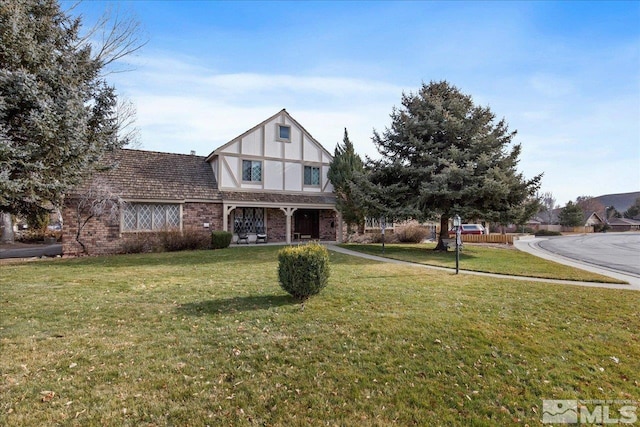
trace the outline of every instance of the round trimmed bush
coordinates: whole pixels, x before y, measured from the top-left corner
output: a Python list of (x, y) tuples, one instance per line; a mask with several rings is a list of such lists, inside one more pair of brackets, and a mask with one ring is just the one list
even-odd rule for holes
[(232, 240), (233, 234), (227, 231), (213, 231), (211, 234), (211, 249), (223, 249), (229, 247)]
[(303, 301), (318, 293), (327, 285), (330, 272), (329, 263), (329, 255), (327, 249), (323, 246), (316, 243), (311, 243), (304, 245), (286, 247), (278, 252), (278, 274), (281, 287), (287, 292), (295, 298)]

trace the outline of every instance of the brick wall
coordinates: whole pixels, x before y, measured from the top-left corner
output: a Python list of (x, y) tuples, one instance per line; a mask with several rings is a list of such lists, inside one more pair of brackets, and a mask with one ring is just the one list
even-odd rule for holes
[[(89, 255), (101, 255), (119, 253), (128, 240), (139, 239), (140, 236), (152, 232), (120, 232), (120, 217), (114, 219), (102, 218), (98, 219), (94, 218), (90, 219), (83, 228), (80, 239), (85, 245)], [(183, 230), (195, 230), (207, 235), (213, 231), (222, 229), (222, 204), (218, 203), (183, 203), (182, 222)], [(81, 245), (77, 243), (76, 238), (78, 227), (76, 208), (76, 201), (72, 200), (66, 202), (62, 212), (63, 220), (63, 232), (62, 237), (63, 255), (74, 256), (83, 254)], [(209, 228), (204, 228), (204, 223), (209, 223)]]
[(319, 213), (319, 236), (320, 240), (325, 241), (337, 241), (337, 227), (338, 223), (335, 210), (321, 210)]
[(284, 213), (281, 209), (275, 209), (269, 208), (266, 210), (267, 220), (267, 230), (268, 240), (271, 242), (286, 242), (286, 217)]

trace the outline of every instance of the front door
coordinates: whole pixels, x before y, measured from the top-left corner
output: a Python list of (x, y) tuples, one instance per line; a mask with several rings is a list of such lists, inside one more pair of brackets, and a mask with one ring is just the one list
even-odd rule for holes
[(317, 210), (298, 210), (295, 212), (294, 231), (294, 236), (301, 238), (319, 239), (319, 216)]

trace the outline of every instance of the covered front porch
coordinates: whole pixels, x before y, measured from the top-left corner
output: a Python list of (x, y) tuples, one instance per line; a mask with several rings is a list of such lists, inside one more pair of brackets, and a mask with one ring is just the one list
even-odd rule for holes
[(341, 241), (342, 219), (333, 204), (293, 204), (283, 205), (275, 203), (250, 201), (234, 202), (223, 202), (223, 229), (234, 234), (233, 241), (238, 243), (238, 237), (246, 237), (246, 243), (254, 243), (258, 241), (258, 234), (265, 233), (269, 242), (283, 242), (289, 244), (298, 241), (308, 240)]

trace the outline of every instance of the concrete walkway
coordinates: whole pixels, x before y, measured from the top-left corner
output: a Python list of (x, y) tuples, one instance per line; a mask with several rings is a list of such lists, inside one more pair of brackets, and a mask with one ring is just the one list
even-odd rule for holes
[[(536, 278), (520, 276), (515, 276), (464, 270), (460, 269), (458, 273), (462, 274), (473, 275), (505, 279), (534, 282), (553, 283), (567, 285), (572, 285), (601, 288), (631, 290), (635, 290), (640, 291), (640, 278), (626, 276), (623, 278), (615, 276), (609, 271), (598, 271), (594, 268), (587, 271), (595, 272), (600, 274), (629, 282), (629, 285), (625, 285), (594, 282), (586, 282), (566, 280)], [(454, 274), (456, 270), (449, 268), (432, 266), (391, 259), (350, 250), (340, 247), (335, 244), (327, 244), (327, 248), (332, 251), (344, 254), (363, 258), (379, 262), (385, 262), (400, 265), (431, 269), (447, 272)], [(587, 270), (584, 266), (572, 265), (575, 267)], [(550, 257), (546, 259), (558, 262)], [(537, 256), (537, 254), (527, 251)]]

